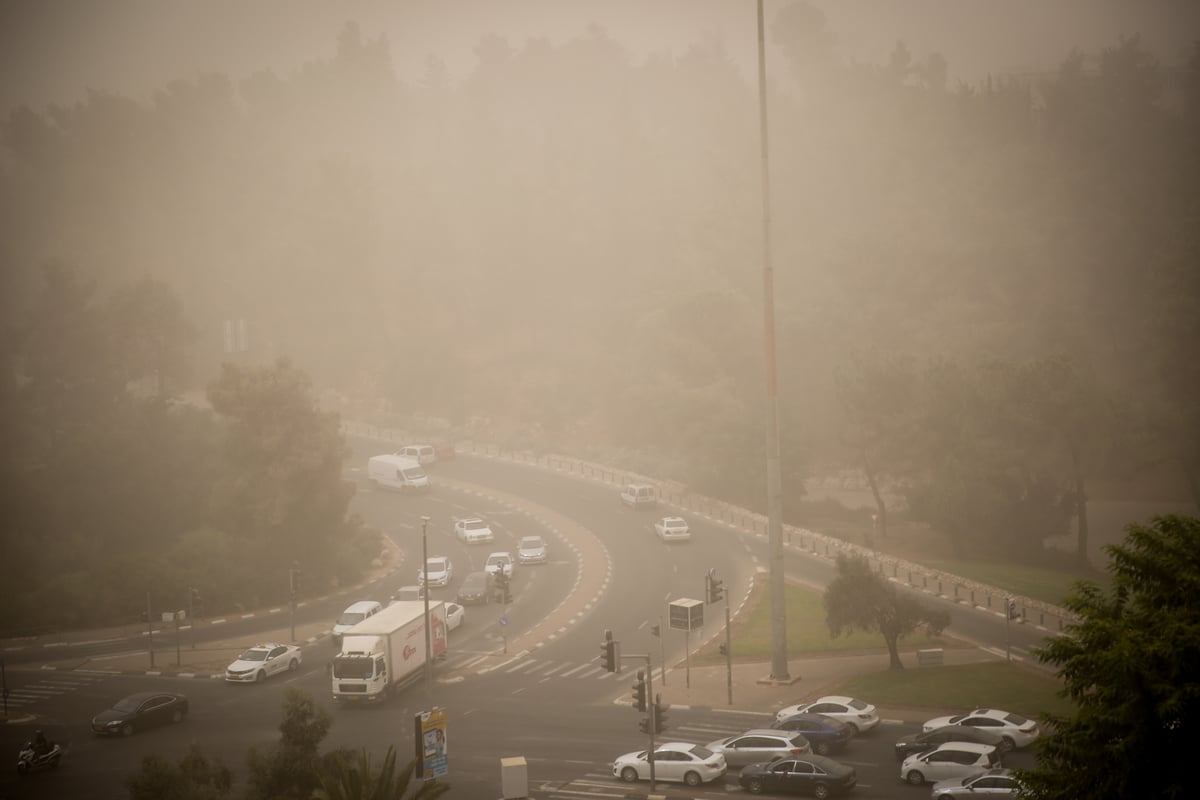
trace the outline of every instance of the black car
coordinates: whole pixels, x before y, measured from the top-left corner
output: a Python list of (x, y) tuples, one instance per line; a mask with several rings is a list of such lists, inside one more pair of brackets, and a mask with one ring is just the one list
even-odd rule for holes
[(854, 787), (857, 779), (855, 769), (823, 756), (812, 755), (799, 757), (784, 756), (765, 763), (754, 763), (743, 768), (738, 779), (740, 785), (751, 793), (782, 793), (814, 796), (820, 799), (846, 793)]
[(854, 730), (847, 724), (826, 715), (811, 713), (801, 713), (773, 723), (771, 728), (802, 733), (809, 741), (814, 752), (820, 755), (826, 755), (841, 749), (854, 736)]
[(492, 577), (489, 573), (477, 571), (467, 575), (460, 586), (457, 593), (457, 602), (464, 606), (478, 604), (486, 604), (490, 602), (492, 591)]
[(938, 728), (931, 731), (904, 736), (895, 743), (895, 753), (898, 761), (902, 761), (910, 755), (931, 750), (946, 742), (968, 742), (995, 746), (998, 752), (1006, 752), (1009, 748), (1007, 742), (1001, 735), (979, 727), (954, 725)]
[(92, 719), (92, 729), (96, 734), (109, 735), (121, 734), (127, 736), (138, 730), (158, 725), (181, 722), (190, 710), (187, 697), (179, 693), (147, 691), (130, 695), (117, 702), (113, 707), (98, 714)]

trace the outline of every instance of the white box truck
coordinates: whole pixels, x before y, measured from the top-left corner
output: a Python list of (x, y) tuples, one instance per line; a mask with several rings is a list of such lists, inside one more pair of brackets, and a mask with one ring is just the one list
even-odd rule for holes
[(402, 492), (427, 492), (430, 487), (430, 482), (427, 474), (416, 459), (394, 454), (371, 456), (368, 461), (368, 477), (374, 487), (385, 487), (398, 489)]
[[(343, 634), (341, 648), (332, 665), (332, 692), (334, 701), (367, 703), (382, 702), (392, 692), (401, 689), (422, 676), (426, 658), (424, 617), (425, 605), (424, 601), (399, 601), (352, 627)], [(444, 602), (430, 601), (429, 606), (432, 658), (439, 658), (447, 650), (447, 632)]]

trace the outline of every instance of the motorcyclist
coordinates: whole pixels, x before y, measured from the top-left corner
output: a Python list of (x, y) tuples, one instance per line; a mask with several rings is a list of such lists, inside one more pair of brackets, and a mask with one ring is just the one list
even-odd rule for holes
[(35, 756), (41, 756), (50, 752), (53, 747), (52, 743), (47, 740), (43, 732), (40, 729), (35, 732), (32, 748)]

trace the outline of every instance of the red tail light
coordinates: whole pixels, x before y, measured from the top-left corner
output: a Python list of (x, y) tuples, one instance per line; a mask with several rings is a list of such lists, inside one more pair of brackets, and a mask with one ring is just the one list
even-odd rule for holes
[(794, 755), (804, 755), (806, 751), (799, 749), (793, 749), (789, 751), (789, 754)]

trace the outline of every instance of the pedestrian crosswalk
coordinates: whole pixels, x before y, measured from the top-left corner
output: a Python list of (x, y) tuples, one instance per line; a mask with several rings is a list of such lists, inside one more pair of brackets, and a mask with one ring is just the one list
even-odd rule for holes
[[(481, 674), (495, 674), (522, 675), (541, 679), (596, 680), (601, 681), (624, 677), (623, 673), (609, 673), (596, 660), (589, 662), (568, 661), (530, 658), (524, 655), (516, 656), (499, 656), (493, 653), (460, 652), (447, 657), (444, 663), (447, 670)], [(654, 671), (654, 680), (661, 680), (662, 672), (661, 668)]]
[(10, 709), (19, 709), (90, 686), (107, 678), (108, 676), (73, 672), (71, 673), (53, 673), (37, 680), (19, 687), (7, 687), (6, 703)]

